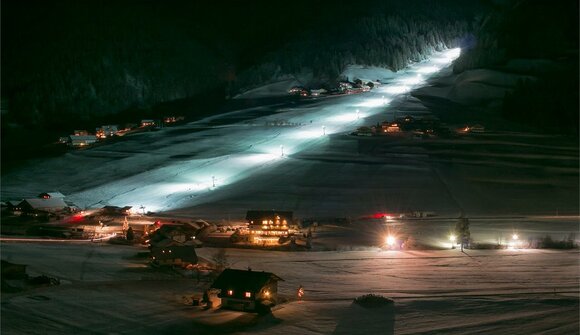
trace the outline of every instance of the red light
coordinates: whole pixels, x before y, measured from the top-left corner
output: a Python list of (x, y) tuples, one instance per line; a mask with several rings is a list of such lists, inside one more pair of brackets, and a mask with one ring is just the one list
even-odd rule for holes
[(387, 216), (389, 216), (389, 214), (385, 213), (376, 213), (371, 216), (375, 219), (379, 219), (383, 218)]
[(81, 214), (75, 214), (68, 219), (68, 223), (78, 223), (84, 220), (84, 216)]

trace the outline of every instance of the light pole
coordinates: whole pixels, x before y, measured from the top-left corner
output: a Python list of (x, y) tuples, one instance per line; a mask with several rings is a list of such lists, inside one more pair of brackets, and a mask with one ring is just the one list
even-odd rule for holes
[(456, 236), (452, 234), (449, 237), (450, 242), (451, 240), (451, 249), (455, 249), (456, 237)]
[(359, 112), (359, 109), (357, 109), (356, 111), (356, 115), (357, 121), (360, 117)]
[(284, 146), (282, 145), (280, 145), (281, 157), (284, 157)]
[(215, 176), (210, 177), (212, 178), (212, 187), (215, 188), (216, 186), (215, 182), (216, 180)]
[(516, 249), (518, 244), (519, 237), (515, 232), (512, 236), (512, 238), (513, 248)]
[(323, 136), (326, 135), (326, 130), (325, 132), (326, 127), (324, 125), (322, 126)]

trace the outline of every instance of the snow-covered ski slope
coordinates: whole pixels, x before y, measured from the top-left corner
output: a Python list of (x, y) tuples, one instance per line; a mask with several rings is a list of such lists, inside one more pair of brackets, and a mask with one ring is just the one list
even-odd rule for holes
[[(135, 134), (122, 141), (85, 150), (70, 152), (61, 157), (42, 161), (2, 177), (2, 200), (33, 196), (44, 191), (58, 190), (82, 207), (98, 207), (106, 205), (130, 206), (153, 212), (168, 212), (211, 219), (243, 219), (246, 210), (254, 208), (272, 208), (295, 211), (299, 217), (314, 216), (353, 217), (383, 211), (400, 212), (407, 210), (433, 211), (441, 215), (479, 215), (578, 214), (578, 190), (577, 146), (560, 143), (557, 138), (536, 134), (505, 133), (492, 135), (480, 142), (467, 139), (422, 141), (360, 138), (347, 135), (357, 128), (408, 114), (418, 116), (429, 114), (429, 110), (408, 94), (411, 90), (426, 85), (426, 81), (458, 56), (459, 50), (453, 49), (435, 54), (429, 60), (411, 65), (374, 90), (361, 94), (308, 99), (302, 102), (265, 105), (214, 116), (195, 122), (154, 132)], [(372, 154), (364, 154), (370, 145)]]

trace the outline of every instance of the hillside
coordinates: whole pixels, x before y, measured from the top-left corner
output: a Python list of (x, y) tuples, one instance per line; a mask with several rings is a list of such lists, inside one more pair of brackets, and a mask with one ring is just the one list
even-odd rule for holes
[[(491, 99), (484, 99), (484, 105), (493, 109), (508, 120), (534, 127), (540, 130), (559, 133), (578, 134), (578, 2), (573, 0), (550, 2), (538, 0), (516, 0), (507, 2), (488, 15), (476, 33), (471, 45), (463, 50), (462, 55), (455, 63), (454, 72), (459, 74), (454, 89), (466, 92), (493, 91)], [(476, 82), (480, 85), (479, 90), (460, 88), (468, 82)], [(487, 79), (481, 79), (482, 72), (487, 72)], [(481, 100), (475, 103), (471, 102), (466, 105), (481, 104)]]

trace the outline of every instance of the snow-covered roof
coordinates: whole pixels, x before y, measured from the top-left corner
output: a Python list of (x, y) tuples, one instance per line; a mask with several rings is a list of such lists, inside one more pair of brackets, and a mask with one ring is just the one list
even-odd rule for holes
[(66, 208), (68, 206), (62, 198), (51, 198), (47, 199), (39, 198), (33, 198), (29, 199), (25, 199), (19, 204), (20, 206), (27, 205), (33, 209), (44, 210), (53, 210)]

